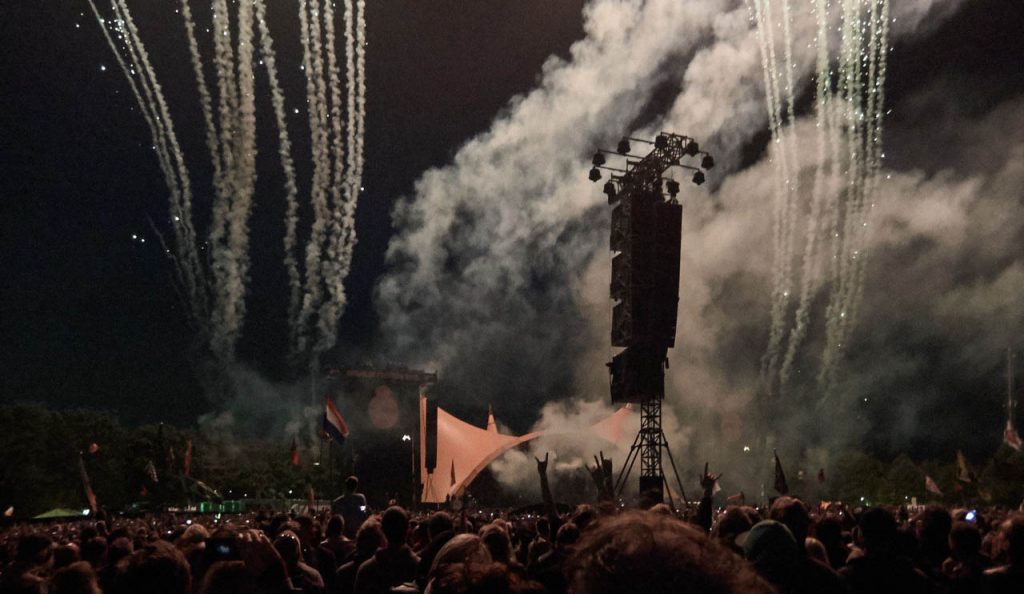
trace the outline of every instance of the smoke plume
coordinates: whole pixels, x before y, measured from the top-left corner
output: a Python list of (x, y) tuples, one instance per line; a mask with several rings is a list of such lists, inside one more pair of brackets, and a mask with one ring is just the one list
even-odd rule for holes
[[(717, 157), (710, 184), (685, 190), (678, 335), (667, 378), (667, 434), (689, 477), (704, 459), (728, 467), (724, 489), (741, 484), (738, 475), (769, 467), (765, 452), (748, 452), (759, 361), (767, 340), (772, 287), (771, 168), (759, 136), (767, 127), (759, 46), (747, 9), (738, 1), (632, 2), (596, 0), (584, 9), (584, 38), (573, 45), (568, 60), (550, 58), (534, 91), (512, 99), (488, 129), (465, 144), (446, 167), (426, 171), (393, 212), (397, 233), (387, 253), (393, 271), (379, 283), (376, 297), (389, 353), (401, 360), (439, 370), (449, 401), (506, 403), (506, 418), (517, 432), (550, 425), (584, 426), (570, 414), (606, 397), (610, 326), (608, 210), (598, 189), (586, 180), (586, 163), (594, 148), (612, 146), (622, 134), (645, 137), (664, 129), (693, 136)], [(869, 254), (861, 315), (845, 354), (835, 394), (823, 401), (813, 392), (824, 339), (822, 279), (812, 287), (810, 322), (802, 351), (793, 359), (793, 391), (771, 422), (779, 452), (816, 466), (884, 423), (884, 446), (900, 448), (950, 435), (937, 421), (918, 420), (999, 367), (999, 351), (1021, 336), (1024, 320), (1012, 304), (1022, 288), (1021, 221), (998, 213), (1020, 212), (1023, 140), (1008, 141), (1000, 130), (1019, 129), (1024, 105), (1018, 98), (979, 120), (953, 114), (925, 123), (933, 136), (971, 125), (973, 136), (959, 139), (958, 151), (971, 157), (967, 169), (940, 158), (912, 164), (883, 165), (882, 181), (865, 240)], [(904, 41), (919, 38), (956, 11), (959, 1), (893, 2), (891, 36)], [(813, 116), (798, 115), (795, 130), (805, 188), (822, 156), (815, 154)], [(815, 60), (805, 41), (815, 27), (796, 23), (792, 29), (798, 80), (804, 81)], [(497, 473), (510, 483), (532, 479), (532, 459), (520, 452), (497, 464)], [(917, 144), (914, 127), (897, 124), (886, 153), (932, 151)], [(937, 366), (950, 376), (943, 388), (920, 374)], [(995, 408), (999, 394), (976, 394)], [(596, 451), (561, 456), (585, 461)], [(941, 90), (922, 89), (916, 102)]]

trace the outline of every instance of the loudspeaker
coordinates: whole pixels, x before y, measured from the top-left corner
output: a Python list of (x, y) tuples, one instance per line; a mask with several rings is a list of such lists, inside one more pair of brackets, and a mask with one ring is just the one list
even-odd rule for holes
[(676, 333), (681, 231), (681, 205), (665, 202), (660, 193), (637, 191), (623, 197), (612, 212), (611, 248), (617, 252), (612, 260), (611, 298), (617, 302), (613, 309), (612, 332), (612, 346), (627, 347), (637, 345), (673, 347)]
[(614, 357), (609, 365), (611, 377), (611, 399), (613, 403), (640, 403), (664, 398), (664, 364), (667, 349), (658, 347), (629, 347)]
[(436, 467), (437, 461), (437, 436), (438, 426), (437, 422), (438, 412), (438, 406), (436, 400), (428, 398), (426, 401), (425, 438), (424, 443), (425, 447), (424, 458), (424, 464), (428, 473), (432, 473)]
[(663, 502), (663, 477), (649, 477), (641, 476), (639, 479), (639, 486), (640, 496), (647, 499), (651, 503), (659, 503)]

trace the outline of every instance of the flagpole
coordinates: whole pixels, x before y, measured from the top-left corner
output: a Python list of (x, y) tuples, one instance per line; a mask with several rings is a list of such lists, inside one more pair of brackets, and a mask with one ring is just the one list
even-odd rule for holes
[(1012, 347), (1007, 347), (1007, 384), (1008, 406), (1008, 414), (1009, 426), (1014, 427), (1014, 415), (1013, 413), (1014, 405), (1012, 394), (1013, 380)]
[(333, 439), (328, 441), (328, 487), (332, 496), (335, 491), (334, 476), (333, 449)]

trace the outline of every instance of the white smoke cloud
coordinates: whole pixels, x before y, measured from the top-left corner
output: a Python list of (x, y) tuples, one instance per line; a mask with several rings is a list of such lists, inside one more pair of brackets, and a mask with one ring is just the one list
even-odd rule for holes
[[(574, 422), (543, 403), (572, 397), (580, 401), (606, 399), (609, 323), (607, 228), (608, 213), (598, 189), (585, 180), (586, 162), (594, 147), (611, 145), (624, 131), (646, 136), (660, 128), (692, 135), (717, 156), (709, 187), (690, 188), (685, 196), (679, 330), (667, 386), (670, 441), (700, 460), (726, 458), (721, 448), (743, 445), (766, 334), (771, 280), (769, 163), (761, 162), (740, 170), (742, 153), (765, 125), (761, 64), (747, 10), (740, 2), (596, 1), (586, 6), (583, 39), (572, 46), (569, 60), (549, 59), (536, 90), (514, 99), (488, 130), (461, 147), (449, 166), (424, 172), (412, 196), (399, 202), (393, 217), (399, 232), (388, 249), (393, 271), (379, 283), (377, 301), (391, 353), (408, 361), (438, 368), (452, 398), (481, 393), (506, 400), (539, 426)], [(978, 214), (1014, 199), (1021, 177), (1017, 160), (1004, 156), (965, 178), (952, 171), (889, 171), (872, 218), (865, 313), (854, 340), (863, 351), (851, 355), (840, 397), (826, 408), (796, 405), (791, 419), (772, 419), (793, 442), (840, 444), (860, 436), (866, 422), (852, 407), (860, 391), (888, 391), (919, 369), (913, 342), (895, 339), (889, 321), (970, 314), (980, 319), (1002, 309), (1020, 277), (1010, 238), (1020, 239), (1020, 224), (1006, 224), (991, 246), (968, 239), (975, 229), (994, 226)], [(893, 37), (911, 37), (954, 13), (960, 1), (893, 2)], [(967, 282), (949, 264), (963, 261), (976, 250), (991, 253), (984, 267), (994, 275)], [(794, 24), (794, 49), (802, 80), (813, 62), (805, 39), (814, 29), (801, 21)], [(499, 470), (512, 482), (532, 479), (529, 456), (513, 454)], [(811, 390), (816, 354), (800, 356), (794, 380)], [(911, 312), (900, 310), (892, 282), (896, 287), (925, 306)], [(812, 142), (803, 142), (800, 161), (808, 172), (818, 158)], [(668, 85), (681, 90), (668, 108), (651, 102)], [(806, 352), (820, 352), (821, 329), (811, 327)], [(923, 241), (935, 254), (916, 264), (911, 257)], [(821, 418), (848, 413), (839, 428)], [(952, 344), (957, 338), (943, 329), (930, 329)], [(1022, 331), (1019, 316), (1004, 334)], [(815, 448), (816, 464), (828, 456)], [(929, 279), (922, 271), (942, 268)], [(800, 122), (798, 132), (814, 126)]]
[(291, 383), (276, 383), (269, 380), (255, 370), (236, 364), (227, 369), (232, 397), (221, 405), (218, 410), (199, 417), (199, 427), (209, 439), (227, 448), (233, 448), (239, 440), (258, 436), (284, 444), (297, 437), (301, 443), (314, 443), (320, 438), (316, 431), (319, 426), (318, 418), (322, 413), (322, 407), (309, 405), (310, 378), (304, 378)]

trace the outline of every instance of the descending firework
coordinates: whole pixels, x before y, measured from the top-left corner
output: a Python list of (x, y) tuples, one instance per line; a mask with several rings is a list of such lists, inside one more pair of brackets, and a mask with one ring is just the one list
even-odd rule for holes
[(334, 4), (326, 0), (301, 0), (298, 5), (313, 165), (309, 196), (313, 214), (302, 267), (297, 256), (299, 187), (286, 118), (286, 98), (279, 81), (277, 58), (267, 22), (265, 0), (212, 0), (212, 35), (214, 87), (209, 87), (189, 0), (181, 0), (180, 7), (205, 127), (205, 141), (213, 167), (210, 225), (203, 240), (194, 226), (192, 182), (165, 97), (126, 0), (110, 0), (111, 17), (102, 16), (94, 0), (88, 2), (130, 86), (152, 136), (157, 160), (169, 191), (173, 234), (167, 249), (191, 317), (211, 352), (222, 362), (230, 362), (244, 322), (249, 267), (249, 219), (253, 209), (257, 174), (255, 75), (256, 61), (267, 73), (285, 193), (284, 265), (289, 282), (290, 349), (293, 361), (309, 360), (315, 365), (318, 355), (334, 345), (338, 320), (347, 304), (343, 284), (349, 270), (355, 241), (354, 216), (363, 165), (363, 133), (365, 129), (365, 4), (351, 0), (344, 2), (346, 77), (343, 96), (336, 42)]
[[(812, 7), (814, 32), (811, 44), (815, 61), (814, 109), (817, 153), (810, 189), (801, 194), (798, 147), (795, 128), (795, 62), (791, 28), (804, 22), (803, 15), (794, 15), (789, 0), (748, 0), (748, 7), (757, 29), (771, 139), (770, 154), (775, 180), (771, 320), (768, 343), (760, 367), (765, 396), (772, 397), (785, 391), (790, 383), (796, 359), (809, 328), (811, 304), (816, 288), (823, 285), (829, 291), (825, 318), (825, 344), (817, 379), (820, 391), (827, 396), (835, 383), (837, 366), (854, 325), (862, 293), (867, 223), (879, 179), (889, 16), (887, 0), (843, 0), (838, 11), (826, 0), (815, 0)], [(799, 260), (796, 256), (798, 243), (802, 243)]]

